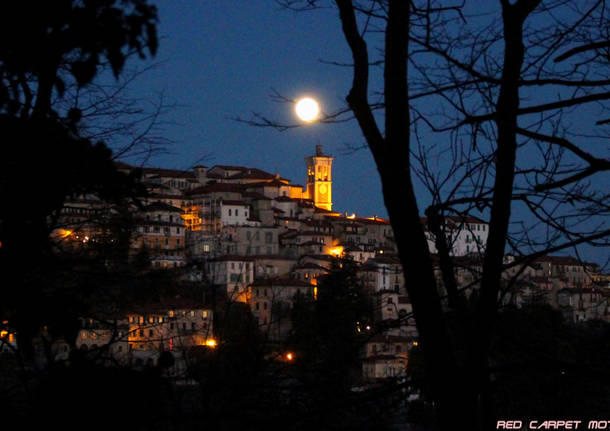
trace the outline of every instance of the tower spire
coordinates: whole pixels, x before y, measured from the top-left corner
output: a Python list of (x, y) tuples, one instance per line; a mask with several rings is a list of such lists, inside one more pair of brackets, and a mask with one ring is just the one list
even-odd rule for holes
[(315, 150), (315, 155), (311, 156), (305, 158), (307, 169), (307, 184), (306, 197), (314, 202), (314, 206), (332, 211), (332, 166), (333, 156), (323, 154), (322, 145), (318, 144)]

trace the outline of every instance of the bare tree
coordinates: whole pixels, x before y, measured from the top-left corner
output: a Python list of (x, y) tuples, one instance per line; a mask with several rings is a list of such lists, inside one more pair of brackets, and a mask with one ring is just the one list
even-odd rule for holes
[[(489, 363), (501, 293), (517, 279), (505, 281), (505, 253), (509, 251), (519, 256), (509, 265), (518, 267), (545, 254), (584, 244), (608, 247), (608, 192), (594, 182), (610, 169), (610, 161), (586, 141), (607, 142), (608, 58), (608, 11), (604, 0), (578, 2), (532, 0), (500, 1), (483, 10), (467, 2), (376, 0), (366, 1), (336, 0), (342, 30), (352, 55), (353, 81), (346, 102), (373, 156), (381, 178), (384, 199), (393, 228), (425, 359), (426, 372), (441, 429), (492, 429), (494, 422)], [(447, 216), (465, 217), (474, 213), (489, 219), (489, 235), (481, 250), (480, 273), (470, 286), (459, 286), (455, 276), (456, 265), (451, 253), (451, 227)], [(415, 193), (415, 182), (420, 181), (429, 189), (431, 203), (425, 210), (428, 227), (420, 222), (421, 201)], [(290, 9), (303, 10), (324, 8), (326, 2), (296, 0), (279, 2)], [(435, 262), (427, 244), (426, 228), (434, 235), (441, 280), (435, 279)], [(249, 124), (286, 130), (285, 126), (258, 115)], [(383, 66), (382, 93), (374, 93), (374, 66)], [(346, 109), (324, 116), (323, 123), (345, 119)], [(576, 114), (584, 110), (597, 117), (590, 122)], [(377, 55), (369, 45), (383, 44)], [(468, 296), (476, 285), (477, 295)]]

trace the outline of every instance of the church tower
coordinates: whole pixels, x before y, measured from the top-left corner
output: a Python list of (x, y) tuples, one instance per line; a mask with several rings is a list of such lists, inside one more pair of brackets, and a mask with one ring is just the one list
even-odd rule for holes
[(307, 197), (314, 201), (315, 206), (321, 208), (332, 211), (332, 179), (331, 172), (333, 156), (324, 155), (321, 145), (316, 145), (316, 154), (305, 158), (307, 169)]

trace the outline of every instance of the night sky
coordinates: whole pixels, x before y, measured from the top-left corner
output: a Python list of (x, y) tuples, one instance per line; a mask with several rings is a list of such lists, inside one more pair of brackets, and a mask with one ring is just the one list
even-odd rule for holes
[[(176, 105), (162, 117), (164, 125), (156, 133), (174, 142), (166, 151), (145, 159), (126, 159), (131, 163), (188, 170), (197, 163), (210, 167), (217, 164), (250, 166), (278, 174), (302, 186), (305, 181), (304, 157), (314, 153), (316, 144), (323, 144), (324, 151), (335, 156), (333, 167), (333, 210), (365, 216), (386, 216), (377, 170), (368, 149), (353, 150), (365, 144), (355, 121), (338, 124), (311, 124), (281, 132), (271, 128), (257, 128), (235, 121), (234, 117), (251, 118), (253, 111), (284, 124), (298, 124), (292, 105), (275, 102), (270, 96), (274, 90), (290, 100), (305, 95), (316, 97), (327, 114), (345, 106), (344, 100), (351, 85), (351, 68), (332, 65), (324, 62), (350, 63), (351, 55), (343, 36), (337, 10), (328, 9), (297, 13), (280, 7), (275, 1), (199, 0), (170, 1), (155, 0), (159, 13), (159, 34), (161, 38), (158, 53), (152, 60), (131, 62), (130, 66), (143, 67), (156, 65), (130, 86), (130, 96), (152, 101), (162, 92), (165, 102)], [(605, 264), (608, 257), (608, 250), (583, 247), (583, 258)], [(421, 213), (430, 202), (421, 185), (416, 184)], [(371, 91), (381, 89), (378, 69), (372, 71)], [(584, 121), (590, 121), (594, 114), (579, 106)], [(586, 142), (592, 151), (603, 155), (597, 142)], [(369, 43), (373, 58), (380, 46)], [(447, 165), (440, 154), (438, 162), (440, 169)], [(531, 95), (523, 94), (526, 105), (532, 101)], [(443, 137), (427, 136), (431, 143)], [(607, 183), (609, 178), (599, 175), (597, 179)], [(567, 249), (563, 254), (575, 252)]]
[(131, 88), (131, 95), (153, 98), (162, 91), (166, 102), (178, 105), (165, 116), (162, 135), (174, 141), (167, 154), (157, 155), (146, 161), (146, 165), (188, 169), (198, 162), (210, 167), (216, 164), (241, 165), (259, 168), (289, 179), (294, 183), (304, 185), (306, 176), (304, 158), (314, 153), (316, 144), (323, 144), (324, 151), (334, 156), (333, 209), (367, 215), (386, 215), (376, 168), (368, 150), (350, 151), (364, 143), (356, 123), (338, 124), (314, 124), (282, 132), (272, 129), (260, 129), (233, 121), (235, 117), (251, 118), (252, 112), (257, 112), (285, 124), (298, 124), (291, 105), (276, 103), (270, 96), (273, 90), (292, 100), (306, 94), (317, 97), (325, 113), (342, 108), (351, 83), (351, 69), (322, 63), (326, 61), (348, 62), (350, 58), (336, 11), (326, 10), (298, 13), (280, 8), (274, 1), (212, 1), (192, 0), (177, 2), (160, 0), (155, 2), (159, 9), (161, 39), (158, 53), (151, 62), (131, 64), (141, 66), (159, 62), (154, 69), (145, 73)]

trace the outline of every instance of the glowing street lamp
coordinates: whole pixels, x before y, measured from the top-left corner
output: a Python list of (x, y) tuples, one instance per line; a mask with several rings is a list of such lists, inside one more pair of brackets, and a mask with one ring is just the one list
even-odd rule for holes
[(296, 114), (301, 120), (305, 122), (310, 123), (316, 120), (320, 112), (320, 108), (318, 102), (312, 98), (308, 97), (305, 97), (298, 100), (295, 106), (295, 110)]

